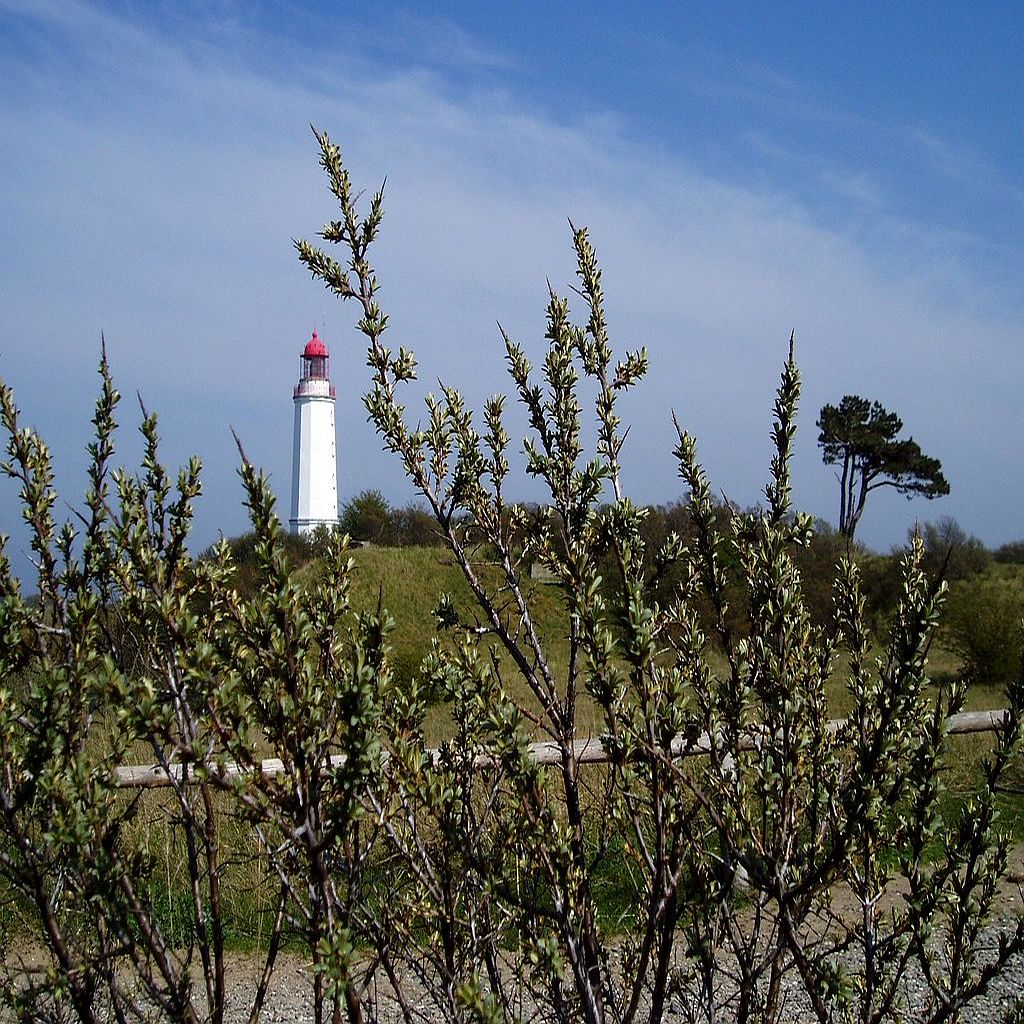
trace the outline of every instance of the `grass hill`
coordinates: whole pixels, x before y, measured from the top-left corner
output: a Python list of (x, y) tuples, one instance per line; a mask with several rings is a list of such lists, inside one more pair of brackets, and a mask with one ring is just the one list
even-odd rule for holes
[[(352, 600), (357, 609), (375, 609), (379, 601), (396, 623), (390, 637), (394, 666), (399, 679), (412, 679), (437, 633), (434, 612), (444, 594), (450, 594), (463, 624), (486, 626), (459, 568), (445, 547), (409, 545), (398, 547), (373, 544), (353, 549)], [(953, 579), (940, 633), (930, 655), (930, 670), (935, 678), (951, 677), (970, 667), (971, 658), (983, 665), (982, 654), (1010, 648), (1008, 660), (1020, 664), (1020, 636), (1017, 628), (1024, 605), (1024, 566), (991, 561), (964, 579)], [(525, 592), (541, 639), (555, 673), (566, 668), (568, 623), (564, 602), (557, 586), (527, 579)], [(837, 556), (828, 546), (806, 553), (800, 566), (814, 616), (826, 615), (831, 598), (829, 585)], [(898, 589), (898, 551), (891, 555), (872, 555), (865, 560), (866, 587), (882, 589), (874, 578), (883, 579), (887, 602), (894, 602)], [(1002, 707), (1005, 697), (1001, 683), (991, 681), (987, 672), (977, 673), (969, 694), (970, 708)], [(288, 550), (301, 578), (311, 578), (316, 570), (315, 552), (305, 540), (288, 537)], [(251, 554), (251, 540), (242, 536), (230, 542), (244, 579)], [(848, 696), (839, 676), (843, 666), (839, 663), (831, 699), (836, 716), (848, 709)], [(529, 698), (515, 671), (504, 673), (504, 682), (518, 698)], [(438, 708), (429, 726), (438, 737), (448, 733), (445, 710)], [(584, 706), (579, 728), (599, 731), (598, 717)], [(876, 618), (876, 628), (883, 630), (887, 615), (884, 609)], [(492, 570), (482, 564), (480, 574), (497, 582)], [(977, 652), (971, 644), (987, 645)]]
[[(395, 621), (391, 637), (394, 668), (400, 680), (413, 678), (437, 633), (434, 612), (445, 593), (451, 596), (462, 623), (477, 626), (486, 625), (460, 569), (446, 549), (438, 546), (408, 546), (400, 547), (366, 546), (353, 549), (352, 602), (357, 609), (375, 609), (379, 601)], [(525, 590), (537, 632), (555, 671), (564, 670), (567, 659), (568, 618), (564, 604), (557, 587), (527, 579)], [(512, 671), (504, 676), (505, 683), (518, 697), (527, 698), (526, 686)], [(444, 711), (439, 709), (430, 723), (432, 730), (443, 736), (447, 731)], [(495, 577), (486, 565), (479, 570), (484, 579)], [(593, 721), (582, 722), (581, 727), (596, 726), (596, 715)], [(314, 572), (312, 563), (302, 569), (303, 574)]]

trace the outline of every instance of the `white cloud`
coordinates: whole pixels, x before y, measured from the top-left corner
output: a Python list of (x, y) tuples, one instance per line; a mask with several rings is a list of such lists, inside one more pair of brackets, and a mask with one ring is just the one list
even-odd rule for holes
[[(767, 463), (770, 406), (790, 329), (795, 327), (806, 388), (798, 453), (798, 500), (816, 514), (834, 516), (831, 478), (817, 459), (813, 421), (820, 404), (857, 391), (897, 408), (926, 451), (942, 457), (955, 494), (934, 512), (961, 515), (966, 527), (995, 542), (1014, 530), (1017, 496), (1006, 467), (1018, 466), (1022, 416), (1008, 391), (1024, 367), (1021, 307), (995, 314), (1002, 293), (963, 265), (954, 233), (881, 219), (869, 232), (821, 222), (790, 193), (723, 180), (624, 136), (614, 113), (578, 124), (553, 122), (494, 87), (455, 96), (436, 72), (388, 70), (369, 76), (365, 62), (334, 54), (330, 74), (262, 70), (231, 54), (216, 62), (185, 38), (178, 43), (83, 5), (50, 4), (49, 26), (106, 71), (68, 91), (24, 79), (18, 108), (0, 97), (1, 184), (11, 201), (0, 220), (11, 253), (9, 314), (0, 330), (0, 369), (57, 445), (80, 451), (100, 330), (105, 328), (119, 384), (162, 412), (175, 460), (199, 449), (209, 466), (198, 541), (243, 528), (228, 423), (240, 431), (250, 456), (268, 466), (282, 496), (289, 473), (290, 390), (298, 351), (312, 323), (325, 318), (338, 386), (342, 499), (372, 485), (405, 500), (399, 472), (379, 451), (357, 397), (367, 377), (350, 310), (309, 282), (290, 249), (291, 236), (312, 235), (333, 213), (306, 125), (312, 120), (341, 142), (356, 181), (369, 190), (388, 174), (387, 214), (377, 256), (394, 341), (418, 350), (425, 391), (437, 376), (462, 384), (475, 402), (504, 384), (496, 318), (537, 357), (541, 350), (547, 277), (562, 292), (573, 282), (567, 217), (588, 225), (603, 261), (610, 318), (619, 347), (649, 346), (653, 376), (623, 407), (634, 424), (626, 479), (640, 498), (663, 502), (677, 493), (669, 410), (696, 431), (716, 484), (742, 503), (757, 501)], [(880, 501), (865, 517), (865, 538), (886, 545), (932, 508)], [(832, 168), (834, 191), (870, 208), (876, 184), (858, 168)]]

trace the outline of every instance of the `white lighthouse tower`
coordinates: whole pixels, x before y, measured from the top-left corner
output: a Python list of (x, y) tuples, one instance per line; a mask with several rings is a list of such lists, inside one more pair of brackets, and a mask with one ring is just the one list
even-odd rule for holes
[(300, 357), (300, 378), (293, 391), (294, 409), (294, 427), (290, 532), (294, 534), (310, 532), (319, 526), (334, 527), (338, 521), (335, 418), (335, 389), (329, 380), (329, 352), (314, 330)]

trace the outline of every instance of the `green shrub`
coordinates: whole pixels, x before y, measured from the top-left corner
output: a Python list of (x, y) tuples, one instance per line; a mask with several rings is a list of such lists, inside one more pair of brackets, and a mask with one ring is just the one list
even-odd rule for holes
[[(696, 442), (681, 429), (675, 455), (688, 496), (686, 524), (648, 550), (644, 531), (651, 512), (628, 499), (619, 476), (625, 437), (615, 403), (647, 373), (646, 351), (613, 356), (604, 313), (600, 271), (586, 231), (572, 228), (583, 317), (575, 323), (565, 297), (549, 292), (545, 351), (537, 372), (521, 345), (502, 332), (514, 394), (527, 415), (526, 470), (547, 488), (546, 514), (536, 518), (506, 503), (510, 470), (503, 394), (488, 400), (478, 420), (452, 385), (427, 398), (423, 426), (410, 426), (401, 397), (418, 370), (413, 352), (384, 344), (388, 323), (368, 253), (381, 226), (383, 194), (375, 193), (363, 217), (338, 147), (317, 136), (338, 215), (320, 233), (341, 257), (298, 241), (300, 259), (333, 293), (355, 304), (372, 376), (364, 401), (385, 449), (396, 455), (433, 515), (477, 602), (473, 621), (447, 619), (459, 646), (437, 648), (428, 670), (448, 691), (459, 735), (442, 754), (445, 790), (428, 804), (437, 844), (407, 846), (417, 874), (460, 879), (449, 905), (468, 900), (457, 920), (431, 900), (423, 907), (446, 967), (430, 947), (411, 951), (439, 1018), (511, 1019), (526, 1002), (554, 1021), (662, 1021), (674, 1001), (688, 1019), (785, 1020), (787, 980), (799, 986), (818, 1020), (953, 1019), (982, 991), (1013, 949), (1024, 949), (1024, 923), (1004, 934), (989, 965), (980, 967), (975, 951), (1007, 850), (995, 827), (995, 792), (1020, 740), (1019, 686), (1010, 689), (1010, 711), (975, 800), (940, 820), (940, 781), (948, 715), (963, 705), (962, 687), (931, 691), (925, 667), (945, 587), (927, 578), (920, 540), (900, 562), (900, 584), (882, 657), (874, 657), (856, 565), (842, 562), (835, 583), (831, 630), (815, 625), (805, 598), (796, 553), (813, 543), (812, 522), (791, 507), (790, 457), (800, 385), (791, 344), (775, 403), (773, 456), (763, 507), (747, 512), (719, 505), (696, 456)], [(523, 583), (539, 561), (568, 612), (568, 664), (552, 666)], [(636, 899), (621, 936), (602, 929), (595, 861), (621, 848)], [(584, 689), (601, 714), (609, 769), (589, 777), (580, 755), (578, 727)], [(845, 666), (852, 713), (838, 730), (829, 721), (825, 686), (836, 663)], [(912, 959), (927, 966), (924, 987), (907, 1006), (906, 973)], [(831, 894), (840, 888), (853, 895), (858, 911), (846, 919), (829, 912)], [(886, 915), (881, 902), (898, 874), (908, 912)], [(526, 754), (526, 737), (543, 734), (550, 774)], [(597, 421), (597, 444), (588, 452), (581, 424), (586, 401)], [(486, 930), (501, 918), (513, 934)], [(676, 580), (669, 594), (659, 584), (671, 572)]]
[(1012, 580), (989, 578), (961, 582), (954, 586), (944, 612), (942, 634), (946, 646), (963, 660), (965, 675), (972, 681), (986, 684), (1003, 685), (1021, 675), (1024, 644), (1022, 640), (1022, 619), (1024, 615), (1024, 587)]
[(442, 545), (443, 539), (432, 516), (422, 506), (411, 504), (398, 508), (393, 507), (378, 489), (363, 490), (343, 506), (340, 515), (340, 528), (354, 540), (387, 547), (406, 546), (418, 547)]
[(1015, 564), (1024, 564), (1024, 540), (1019, 540), (1002, 544), (994, 553), (994, 558), (997, 562)]
[(343, 506), (339, 517), (341, 530), (357, 541), (368, 542), (392, 547), (397, 541), (391, 506), (380, 490), (365, 490), (353, 498)]

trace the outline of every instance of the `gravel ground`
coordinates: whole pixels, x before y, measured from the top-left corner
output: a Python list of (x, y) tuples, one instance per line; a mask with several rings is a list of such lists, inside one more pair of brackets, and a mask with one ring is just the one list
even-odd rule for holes
[[(261, 1020), (266, 1024), (296, 1024), (313, 1020), (312, 996), (313, 974), (308, 961), (301, 955), (283, 952), (279, 955), (271, 987)], [(1018, 999), (1024, 999), (1024, 957), (1018, 957), (992, 985), (985, 997), (976, 1001), (962, 1017), (966, 1024), (996, 1024), (1005, 1020)], [(228, 1001), (227, 1024), (246, 1024), (263, 963), (254, 955), (231, 953), (227, 963)], [(989, 929), (980, 945), (982, 959), (986, 948), (994, 952), (999, 931), (1012, 928), (1017, 909), (1021, 904), (1021, 888), (1013, 883), (1005, 885), (1001, 895), (1005, 917), (1002, 923)], [(782, 1020), (796, 1024), (816, 1021), (794, 972), (785, 993)], [(924, 1006), (927, 989), (919, 973), (911, 971), (906, 978), (906, 1004), (910, 1010), (907, 1022), (918, 1020), (912, 1009)], [(393, 1000), (381, 993), (368, 1019), (383, 1024), (396, 1024), (403, 1019)], [(666, 1015), (666, 1024), (686, 1024), (693, 1018), (677, 1000)], [(437, 1018), (427, 1012), (426, 1000), (416, 1006), (426, 1024)], [(14, 1018), (0, 1009), (0, 1024), (6, 1024)], [(716, 1021), (728, 1021), (731, 1017), (724, 1007)], [(202, 978), (196, 977), (197, 988), (201, 990)], [(40, 963), (39, 958), (28, 956), (30, 962)], [(1024, 1016), (1015, 1016), (1012, 1020), (1023, 1021)], [(8, 972), (15, 965), (7, 963)], [(726, 998), (724, 991), (719, 998)]]
[[(297, 1024), (313, 1020), (312, 998), (312, 973), (305, 959), (293, 954), (282, 954), (261, 1020), (266, 1024)], [(974, 1002), (962, 1019), (969, 1024), (999, 1024), (1007, 1019), (1006, 1014), (1024, 994), (1024, 961), (1018, 959), (992, 986), (986, 997)], [(258, 979), (258, 966), (254, 958), (235, 953), (229, 958), (227, 1024), (246, 1024)], [(802, 993), (793, 987), (785, 998), (782, 1020), (799, 1024), (816, 1021)], [(395, 1004), (382, 996), (376, 1005), (377, 1016), (368, 1018), (384, 1024), (396, 1024), (403, 1019)], [(907, 981), (908, 1007), (921, 1006), (926, 988), (919, 977), (911, 976)], [(666, 1024), (687, 1024), (692, 1019), (677, 1002), (665, 1016)], [(14, 1019), (0, 1011), (0, 1022), (6, 1023)], [(724, 1011), (716, 1020), (727, 1021), (729, 1014)], [(434, 1018), (425, 1012), (422, 1021), (427, 1022)], [(416, 1008), (424, 1012), (427, 1005), (421, 1004)], [(911, 1011), (908, 1021), (917, 1020)]]
[[(263, 1018), (266, 1024), (293, 1024), (312, 1020), (312, 974), (307, 963), (294, 954), (281, 957)], [(1017, 958), (992, 985), (985, 997), (973, 1003), (962, 1019), (968, 1024), (997, 1024), (1006, 1020), (1008, 1011), (1013, 1010), (1017, 999), (1024, 998), (1024, 958)], [(229, 964), (230, 1002), (229, 1024), (243, 1024), (247, 1019), (251, 996), (257, 983), (256, 965), (251, 958), (236, 955)], [(784, 1000), (783, 1020), (799, 1024), (817, 1021), (794, 974)], [(927, 992), (926, 985), (918, 972), (911, 972), (906, 981), (907, 1005), (911, 1011), (907, 1021), (914, 1021), (913, 1008), (922, 1006)], [(383, 1024), (401, 1021), (402, 1017), (393, 1003), (382, 996), (377, 1005), (378, 1020)], [(692, 1019), (677, 1002), (665, 1017), (666, 1024), (686, 1024)], [(999, 927), (995, 925), (988, 934), (988, 947), (994, 951)], [(729, 1015), (725, 1012), (715, 1020), (728, 1021)], [(1012, 921), (1007, 919), (1004, 926), (1012, 926)], [(427, 1014), (425, 1021), (433, 1019)], [(418, 1009), (425, 1009), (424, 1003)]]

